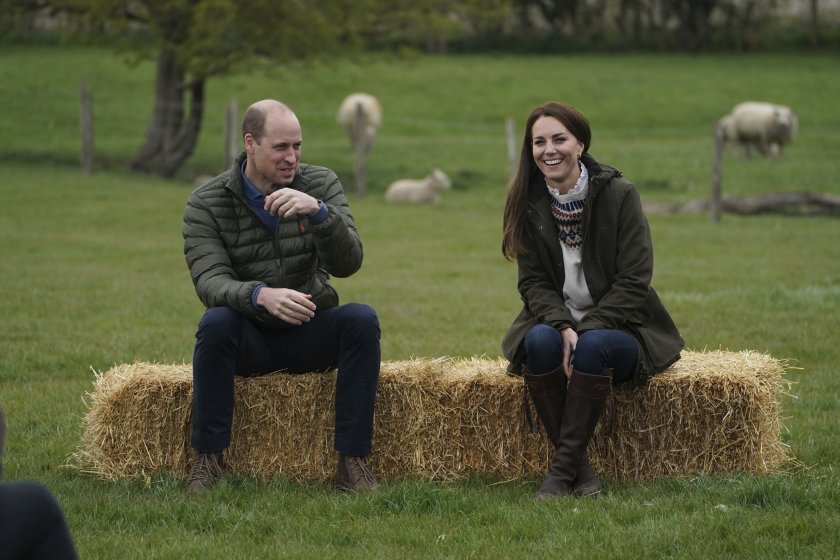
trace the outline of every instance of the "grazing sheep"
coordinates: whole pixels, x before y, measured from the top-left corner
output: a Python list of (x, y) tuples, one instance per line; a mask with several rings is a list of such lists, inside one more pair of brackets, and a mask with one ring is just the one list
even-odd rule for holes
[(724, 141), (731, 142), (737, 142), (743, 146), (747, 157), (751, 157), (751, 149), (755, 148), (766, 157), (772, 157), (780, 154), (784, 145), (790, 143), (794, 138), (798, 130), (798, 119), (795, 113), (789, 107), (765, 102), (744, 102), (735, 106), (729, 114), (721, 118), (717, 123), (719, 134)]
[(355, 143), (357, 139), (356, 129), (357, 107), (361, 107), (367, 123), (363, 137), (367, 152), (372, 146), (373, 141), (382, 122), (382, 112), (380, 102), (373, 96), (366, 93), (353, 93), (345, 98), (341, 104), (337, 116), (337, 121), (344, 129), (354, 149), (356, 148)]
[(431, 203), (438, 204), (441, 200), (441, 191), (451, 188), (451, 181), (444, 172), (439, 169), (433, 169), (431, 173), (422, 180), (404, 179), (398, 180), (390, 184), (385, 193), (385, 200), (391, 202)]

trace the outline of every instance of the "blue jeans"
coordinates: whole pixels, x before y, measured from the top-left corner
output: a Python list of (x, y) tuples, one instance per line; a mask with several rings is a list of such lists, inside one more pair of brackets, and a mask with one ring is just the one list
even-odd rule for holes
[(208, 309), (202, 318), (197, 332), (193, 363), (193, 410), (192, 447), (203, 453), (222, 451), (230, 445), (234, 398), (234, 377), (263, 375), (280, 370), (293, 374), (328, 371), (337, 368), (334, 448), (345, 455), (367, 456), (371, 451), (375, 397), (380, 369), (380, 327), (375, 311), (367, 305), (351, 303), (318, 312), (308, 323), (279, 330), (265, 330), (230, 308), (218, 307)]
[[(614, 384), (632, 379), (638, 355), (638, 348), (635, 339), (625, 331), (609, 329), (598, 329), (584, 332), (579, 338), (571, 361), (574, 369), (583, 373), (599, 375), (612, 367)], [(531, 328), (526, 335), (524, 342), (525, 346), (525, 363), (531, 372), (538, 375), (549, 373), (561, 367), (563, 360), (563, 349), (562, 336), (558, 330), (546, 324), (538, 324)]]

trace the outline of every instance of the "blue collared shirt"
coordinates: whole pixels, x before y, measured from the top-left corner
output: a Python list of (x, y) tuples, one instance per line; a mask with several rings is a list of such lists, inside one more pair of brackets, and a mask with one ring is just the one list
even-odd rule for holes
[[(270, 213), (264, 207), (266, 197), (249, 181), (245, 174), (245, 169), (247, 162), (247, 158), (242, 164), (240, 171), (244, 187), (244, 194), (246, 202), (249, 206), (266, 226), (274, 232), (279, 221), (279, 217)], [(325, 204), (319, 200), (320, 208), (316, 213), (308, 216), (309, 225), (316, 225), (325, 221), (328, 217), (329, 211)]]

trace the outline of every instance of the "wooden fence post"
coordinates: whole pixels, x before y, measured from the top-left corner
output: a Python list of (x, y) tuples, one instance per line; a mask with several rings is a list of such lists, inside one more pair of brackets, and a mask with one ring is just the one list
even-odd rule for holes
[(355, 186), (357, 195), (361, 198), (366, 196), (367, 164), (366, 156), (369, 149), (368, 140), (366, 131), (367, 125), (367, 116), (363, 108), (361, 102), (356, 106), (355, 123), (355, 136), (353, 144), (355, 149)]
[(232, 165), (241, 148), (238, 101), (234, 99), (229, 102), (226, 113), (225, 126), (224, 153), (224, 169), (229, 169)]
[(723, 136), (723, 131), (719, 125), (715, 125), (713, 132), (713, 159), (712, 180), (710, 202), (709, 206), (710, 210), (710, 219), (712, 223), (719, 223), (721, 218), (722, 163), (724, 143)]
[(86, 174), (91, 174), (93, 166), (94, 140), (93, 115), (93, 104), (92, 95), (86, 86), (83, 80), (80, 84), (80, 121), (81, 143), (81, 165), (82, 171)]

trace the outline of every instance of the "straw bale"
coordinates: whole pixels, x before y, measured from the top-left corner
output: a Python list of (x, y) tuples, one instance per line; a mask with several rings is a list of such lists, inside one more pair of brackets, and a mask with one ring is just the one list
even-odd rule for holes
[(596, 470), (613, 478), (629, 480), (646, 480), (672, 475), (710, 474), (737, 471), (759, 474), (774, 472), (790, 459), (789, 449), (780, 439), (782, 423), (779, 396), (790, 385), (784, 378), (785, 364), (765, 354), (747, 351), (741, 352), (712, 351), (708, 352), (683, 352), (683, 358), (666, 371), (655, 377), (643, 388), (619, 387), (613, 392), (614, 406), (608, 408), (614, 429), (609, 433), (610, 417), (601, 420), (590, 447), (590, 457)]
[[(666, 476), (741, 471), (758, 474), (776, 471), (788, 458), (788, 449), (780, 440), (781, 419), (778, 397), (784, 386), (784, 364), (762, 353), (722, 352), (683, 352), (683, 359), (642, 388), (618, 387), (590, 445), (590, 457), (596, 469), (610, 479), (645, 480)], [(505, 374), (505, 361), (481, 358), (463, 359), (438, 358), (383, 362), (375, 411), (373, 469), (382, 480), (404, 477), (450, 480), (478, 472), (500, 480), (542, 475), (553, 451), (543, 431), (532, 433), (525, 419), (523, 381)], [(185, 474), (191, 459), (190, 436), (192, 385), (191, 366), (138, 363), (117, 366), (97, 376), (85, 420), (81, 445), (70, 461), (81, 470), (106, 479), (144, 478), (167, 472)], [(225, 456), (231, 471), (268, 480), (279, 477), (328, 482), (334, 470), (334, 401), (335, 371), (324, 373), (236, 378), (232, 443)]]

